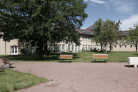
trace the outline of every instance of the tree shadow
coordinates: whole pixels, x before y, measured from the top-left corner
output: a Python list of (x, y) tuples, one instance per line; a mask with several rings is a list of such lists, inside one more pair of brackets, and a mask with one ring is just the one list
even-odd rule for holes
[(60, 60), (58, 59), (60, 55), (60, 54), (64, 54), (73, 55), (73, 59), (80, 58), (77, 53), (52, 53), (48, 55), (45, 55), (43, 59), (39, 59), (38, 56), (39, 55), (13, 55), (3, 56), (0, 58), (5, 58), (10, 60), (11, 61), (54, 61), (58, 60), (56, 61)]
[(107, 61), (92, 61), (92, 63), (107, 63)]
[(138, 54), (134, 54), (132, 55), (137, 55), (138, 57)]

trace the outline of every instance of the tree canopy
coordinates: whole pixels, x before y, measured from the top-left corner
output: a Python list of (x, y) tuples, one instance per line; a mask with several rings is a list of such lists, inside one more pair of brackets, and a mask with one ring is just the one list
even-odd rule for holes
[(20, 1), (16, 0), (0, 0), (0, 25), (1, 31), (0, 29), (1, 34), (5, 40), (10, 40), (16, 38), (20, 40), (21, 41), (31, 42), (31, 44), (39, 47), (39, 55), (42, 59), (43, 53), (43, 47), (48, 45), (46, 44), (51, 41), (59, 42), (64, 40), (76, 42), (74, 43), (79, 44), (79, 40), (78, 35), (75, 30), (75, 29), (79, 29), (82, 25), (82, 24), (86, 17), (87, 19), (87, 15), (84, 10), (87, 6), (84, 2), (83, 0), (24, 0)]
[(110, 45), (110, 52), (112, 47), (112, 46), (117, 40), (117, 34), (119, 30), (119, 27), (120, 21), (116, 22), (113, 21), (108, 19), (106, 21), (102, 21), (102, 20), (100, 17), (99, 20), (95, 22), (96, 27), (95, 32), (96, 36), (95, 37), (96, 40), (94, 40), (98, 42), (96, 43), (100, 43), (101, 47), (101, 51), (103, 48), (106, 49), (107, 45)]
[(131, 44), (135, 46), (137, 52), (138, 44), (138, 26), (137, 24), (134, 29), (132, 28), (131, 27), (129, 31), (128, 32), (127, 37), (127, 41)]

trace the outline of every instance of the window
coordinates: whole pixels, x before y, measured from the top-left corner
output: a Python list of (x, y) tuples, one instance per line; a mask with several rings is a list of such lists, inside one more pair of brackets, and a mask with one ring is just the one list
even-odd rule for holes
[(74, 45), (72, 45), (72, 51), (74, 51)]
[(29, 48), (29, 44), (25, 44), (25, 50), (28, 50)]
[(77, 46), (75, 44), (75, 51), (77, 51)]
[(51, 43), (49, 49), (52, 50), (52, 45)]
[(132, 48), (132, 45), (130, 45), (130, 48)]
[(88, 45), (88, 49), (90, 52), (91, 48), (90, 45)]
[(61, 51), (61, 44), (58, 45), (58, 50)]
[(120, 47), (121, 49), (121, 44)]
[(83, 50), (85, 50), (85, 45), (83, 45)]
[(58, 50), (57, 49), (57, 45), (54, 45), (54, 51)]
[(127, 46), (128, 45), (125, 45), (125, 49)]
[(87, 49), (87, 44), (86, 46), (86, 51)]
[(68, 46), (68, 50), (70, 50), (70, 43)]
[(116, 44), (114, 47), (116, 48)]
[(78, 46), (78, 51), (80, 51), (80, 46)]
[(62, 50), (66, 49), (65, 48), (65, 45), (63, 43), (62, 45)]
[(18, 47), (16, 46), (11, 46), (11, 55), (18, 55)]

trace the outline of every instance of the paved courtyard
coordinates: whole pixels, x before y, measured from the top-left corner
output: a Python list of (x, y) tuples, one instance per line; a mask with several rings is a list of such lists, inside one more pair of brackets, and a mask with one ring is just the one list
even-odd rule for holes
[(15, 69), (20, 71), (29, 73), (42, 77), (46, 78), (54, 81), (51, 81), (34, 86), (24, 89), (19, 90), (16, 92), (138, 92), (138, 68), (128, 67), (124, 66), (129, 64), (125, 63), (69, 63), (47, 62), (17, 62), (13, 65), (16, 67)]

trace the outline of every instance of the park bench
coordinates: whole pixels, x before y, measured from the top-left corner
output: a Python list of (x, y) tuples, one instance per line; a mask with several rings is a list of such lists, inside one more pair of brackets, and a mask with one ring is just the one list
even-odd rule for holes
[(15, 64), (11, 62), (7, 59), (2, 59), (2, 61), (4, 64), (4, 65), (8, 64), (10, 69), (11, 67), (12, 69), (12, 64)]
[(96, 62), (96, 59), (105, 59), (105, 63), (107, 58), (108, 60), (108, 54), (92, 54), (92, 58), (95, 59)]
[(128, 64), (133, 65), (134, 65), (135, 69), (137, 67), (138, 63), (138, 57), (128, 57)]
[(62, 60), (70, 60), (70, 63), (73, 58), (73, 55), (69, 55), (61, 54), (59, 57), (59, 58), (61, 61), (62, 63)]

